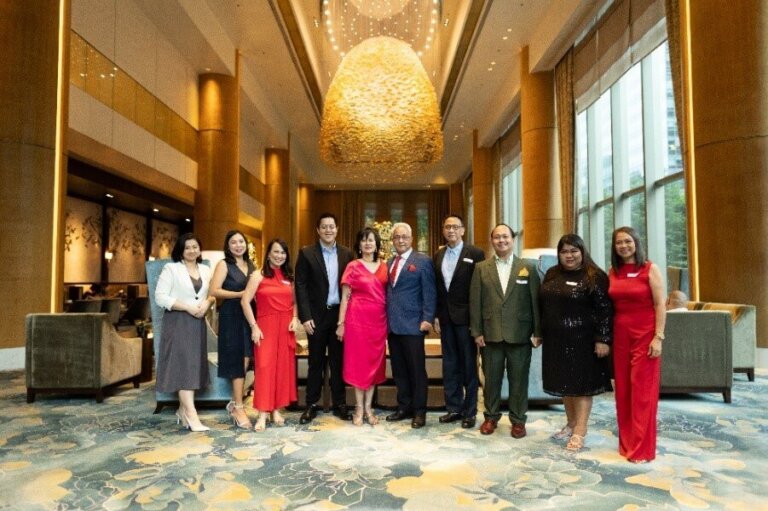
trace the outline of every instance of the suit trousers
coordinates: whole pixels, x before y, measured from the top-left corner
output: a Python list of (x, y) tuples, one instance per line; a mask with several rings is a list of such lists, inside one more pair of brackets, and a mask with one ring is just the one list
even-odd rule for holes
[(479, 381), (477, 363), (477, 347), (470, 333), (468, 325), (456, 325), (449, 320), (440, 323), (441, 331), (442, 367), (446, 408), (449, 412), (458, 413), (465, 417), (474, 417), (477, 412), (477, 404)]
[[(336, 335), (336, 325), (337, 319), (331, 321), (327, 318), (321, 322), (316, 322), (316, 327), (313, 335), (308, 335), (308, 369), (306, 391), (306, 405), (314, 405), (320, 400), (325, 370), (327, 364), (330, 370), (331, 403), (335, 407), (346, 403), (345, 384), (342, 377), (343, 359), (343, 345)], [(338, 308), (328, 311), (333, 317), (338, 318)]]
[(388, 338), (391, 367), (397, 390), (398, 410), (417, 415), (426, 414), (427, 396), (427, 387), (428, 383), (425, 362), (424, 335), (401, 335), (389, 333)]
[(504, 376), (505, 366), (509, 387), (508, 405), (510, 422), (525, 424), (527, 420), (528, 402), (528, 384), (532, 347), (530, 343), (524, 343), (515, 344), (504, 342), (486, 342), (485, 347), (481, 348), (481, 356), (485, 381), (483, 386), (485, 410), (484, 415), (486, 419), (500, 420), (501, 416), (500, 408), (502, 381)]

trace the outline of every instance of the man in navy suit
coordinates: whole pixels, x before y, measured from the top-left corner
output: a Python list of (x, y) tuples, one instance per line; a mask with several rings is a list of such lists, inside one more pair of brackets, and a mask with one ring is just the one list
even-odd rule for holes
[(389, 273), (389, 283), (387, 287), (387, 295), (388, 341), (392, 371), (397, 389), (398, 410), (386, 417), (386, 421), (398, 421), (412, 417), (412, 428), (422, 428), (426, 423), (427, 381), (424, 340), (426, 333), (431, 329), (435, 314), (436, 294), (434, 269), (431, 259), (426, 255), (413, 251), (412, 246), (413, 239), (411, 227), (405, 223), (395, 223), (392, 230), (392, 238), (396, 254), (388, 263)]
[(437, 300), (437, 310), (434, 328), (441, 338), (444, 391), (447, 413), (439, 418), (440, 423), (451, 423), (460, 420), (463, 428), (467, 429), (475, 427), (476, 419), (479, 381), (477, 359), (477, 348), (469, 328), (469, 293), (471, 280), (476, 264), (484, 260), (485, 256), (482, 250), (463, 241), (464, 227), (463, 219), (459, 215), (451, 214), (443, 220), (443, 235), (448, 243), (436, 253), (433, 259), (436, 276)]

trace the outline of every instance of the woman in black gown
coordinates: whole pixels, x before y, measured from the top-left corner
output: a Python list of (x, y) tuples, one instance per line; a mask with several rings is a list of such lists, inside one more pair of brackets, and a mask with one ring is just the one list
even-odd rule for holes
[(225, 235), (224, 248), (225, 258), (217, 264), (210, 284), (210, 295), (222, 300), (219, 312), (218, 367), (218, 376), (232, 381), (232, 399), (226, 407), (235, 425), (241, 428), (250, 429), (251, 424), (243, 406), (244, 383), (245, 373), (253, 352), (249, 326), (245, 319), (240, 301), (250, 275), (254, 270), (254, 265), (249, 257), (247, 240), (244, 234), (237, 230), (231, 230)]
[(578, 451), (583, 447), (592, 405), (593, 396), (612, 390), (608, 362), (609, 347), (612, 337), (613, 314), (611, 301), (608, 295), (608, 276), (591, 259), (583, 241), (577, 234), (567, 234), (560, 239), (557, 248), (559, 264), (549, 269), (541, 286), (539, 295), (543, 336), (543, 354), (542, 367), (544, 392), (563, 397), (568, 424), (552, 436), (556, 439), (568, 439), (567, 450)]

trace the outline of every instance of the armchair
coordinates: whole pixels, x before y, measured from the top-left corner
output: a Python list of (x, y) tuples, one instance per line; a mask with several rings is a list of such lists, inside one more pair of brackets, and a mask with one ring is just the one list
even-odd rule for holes
[(26, 369), (27, 403), (33, 403), (37, 392), (51, 392), (71, 394), (94, 394), (98, 403), (103, 401), (105, 388), (133, 381), (135, 389), (139, 387), (139, 376), (141, 372), (142, 342), (140, 338), (125, 338), (118, 335), (105, 313), (75, 313), (55, 314), (30, 314), (26, 316)]

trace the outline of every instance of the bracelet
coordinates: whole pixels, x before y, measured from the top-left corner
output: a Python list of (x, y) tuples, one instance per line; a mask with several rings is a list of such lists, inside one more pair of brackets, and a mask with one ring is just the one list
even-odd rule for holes
[(656, 332), (655, 335), (655, 337), (661, 340), (664, 340), (665, 338), (664, 334), (662, 333)]

